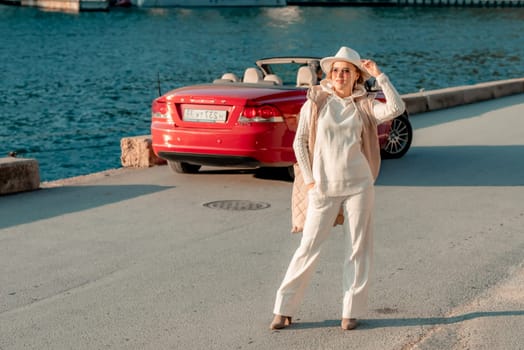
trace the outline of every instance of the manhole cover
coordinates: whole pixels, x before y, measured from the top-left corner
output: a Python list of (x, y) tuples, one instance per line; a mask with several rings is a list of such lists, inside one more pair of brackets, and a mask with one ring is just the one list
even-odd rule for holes
[(203, 204), (206, 207), (214, 209), (235, 210), (239, 211), (246, 210), (255, 210), (264, 209), (270, 207), (269, 203), (253, 201), (245, 200), (223, 200), (219, 201), (216, 201)]

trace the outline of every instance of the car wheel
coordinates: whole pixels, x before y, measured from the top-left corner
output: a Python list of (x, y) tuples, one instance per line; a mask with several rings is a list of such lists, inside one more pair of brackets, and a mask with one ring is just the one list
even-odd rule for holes
[(174, 172), (179, 173), (197, 173), (201, 167), (200, 165), (196, 165), (178, 161), (168, 161), (168, 163), (170, 167)]
[(413, 135), (412, 127), (407, 116), (405, 115), (401, 115), (393, 120), (391, 126), (390, 132), (387, 140), (385, 146), (381, 150), (381, 154), (382, 158), (387, 159), (393, 159), (400, 158), (406, 154), (410, 147), (412, 141)]

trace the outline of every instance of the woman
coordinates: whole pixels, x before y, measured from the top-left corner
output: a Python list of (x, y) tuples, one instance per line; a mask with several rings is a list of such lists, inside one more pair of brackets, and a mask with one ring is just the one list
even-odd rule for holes
[[(282, 283), (277, 292), (271, 329), (281, 329), (290, 325), (313, 273), (322, 243), (327, 237), (342, 207), (345, 218), (343, 225), (346, 239), (343, 279), (343, 302), (341, 327), (345, 330), (357, 328), (357, 318), (366, 313), (370, 274), (372, 265), (373, 233), (374, 182), (379, 170), (380, 154), (376, 127), (378, 123), (393, 119), (404, 112), (406, 106), (386, 75), (381, 72), (376, 63), (370, 60), (361, 60), (357, 52), (347, 47), (341, 47), (335, 56), (324, 58), (319, 62), (326, 76), (319, 86), (312, 87), (308, 92), (308, 99), (302, 108), (293, 146), (299, 167), (308, 190), (308, 204), (301, 242), (292, 259)], [(371, 77), (375, 77), (386, 98), (386, 103), (377, 102), (373, 95), (367, 93), (363, 83)]]

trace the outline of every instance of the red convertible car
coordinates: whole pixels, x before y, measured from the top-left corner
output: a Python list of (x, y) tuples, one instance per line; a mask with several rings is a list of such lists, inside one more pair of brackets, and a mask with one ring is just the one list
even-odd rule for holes
[[(227, 73), (212, 83), (196, 85), (175, 89), (155, 99), (152, 104), (152, 119), (151, 128), (153, 149), (156, 155), (167, 160), (171, 168), (177, 173), (196, 173), (203, 166), (244, 167), (287, 167), (291, 176), (295, 158), (292, 146), (297, 124), (297, 117), (306, 98), (307, 89), (317, 83), (316, 67), (319, 63), (319, 58), (305, 57), (279, 57), (258, 60), (255, 67), (247, 68), (241, 78), (232, 73)], [(400, 158), (409, 150), (412, 139), (412, 129), (406, 113), (389, 122), (380, 124), (378, 130), (382, 158)], [(377, 99), (384, 98), (378, 90)], [(368, 80), (368, 89), (373, 90), (372, 85)]]

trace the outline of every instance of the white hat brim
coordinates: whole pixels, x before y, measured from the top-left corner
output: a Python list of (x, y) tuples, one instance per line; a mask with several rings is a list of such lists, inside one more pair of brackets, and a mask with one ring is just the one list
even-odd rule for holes
[(368, 71), (364, 68), (362, 66), (361, 62), (359, 61), (349, 59), (341, 57), (327, 57), (320, 60), (320, 65), (325, 74), (329, 74), (331, 70), (331, 68), (334, 62), (336, 62), (341, 61), (350, 63), (359, 69), (365, 81), (372, 77), (371, 76)]

